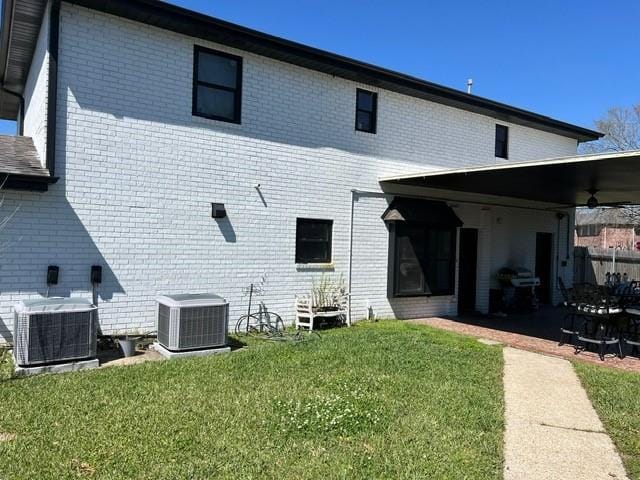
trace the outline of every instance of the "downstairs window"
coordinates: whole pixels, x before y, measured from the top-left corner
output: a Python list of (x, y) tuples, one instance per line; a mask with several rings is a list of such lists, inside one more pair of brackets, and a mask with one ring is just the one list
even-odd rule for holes
[(329, 220), (298, 218), (296, 225), (296, 241), (295, 262), (303, 264), (314, 263), (331, 263), (332, 231), (333, 220)]
[(396, 297), (453, 295), (455, 291), (455, 272), (457, 228), (464, 225), (451, 208), (445, 202), (396, 196), (382, 215), (382, 219), (387, 223), (390, 235), (388, 265), (388, 298)]
[(432, 226), (424, 224), (396, 223), (390, 226), (392, 251), (390, 255), (393, 260), (391, 283), (393, 287), (392, 293), (394, 297), (406, 296), (443, 295), (453, 295), (455, 287), (455, 254), (456, 232), (454, 228)]

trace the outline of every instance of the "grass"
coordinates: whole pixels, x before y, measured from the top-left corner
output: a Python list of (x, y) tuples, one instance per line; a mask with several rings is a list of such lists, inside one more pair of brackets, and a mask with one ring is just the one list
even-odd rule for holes
[(14, 366), (12, 357), (9, 349), (2, 346), (0, 346), (0, 382), (12, 378)]
[(330, 478), (366, 479), (381, 478), (497, 479), (502, 477), (503, 407), (501, 350), (455, 334), (396, 321), (391, 321), (323, 332), (322, 339), (295, 345), (261, 343), (225, 356), (195, 358), (7, 381), (0, 384), (0, 431), (6, 438), (0, 442), (0, 479), (122, 478), (205, 479), (213, 478), (278, 479)]
[(591, 400), (607, 431), (612, 438), (620, 453), (631, 479), (640, 480), (640, 375), (636, 373), (623, 371), (589, 364), (581, 362), (575, 362), (575, 368)]

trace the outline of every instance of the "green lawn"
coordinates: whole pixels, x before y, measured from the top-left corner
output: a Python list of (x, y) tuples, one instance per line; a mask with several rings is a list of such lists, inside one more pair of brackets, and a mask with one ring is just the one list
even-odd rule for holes
[(501, 350), (467, 338), (421, 326), (389, 321), (322, 332), (322, 339), (295, 345), (260, 343), (231, 355), (149, 363), (69, 374), (43, 376), (0, 383), (0, 441), (0, 479), (124, 478), (197, 479), (224, 478), (262, 479), (343, 478), (353, 479), (390, 478), (486, 479), (502, 477), (503, 408)]
[(631, 478), (636, 480), (640, 480), (640, 374), (593, 365), (580, 362), (575, 362), (575, 368), (607, 431), (612, 438), (620, 453)]

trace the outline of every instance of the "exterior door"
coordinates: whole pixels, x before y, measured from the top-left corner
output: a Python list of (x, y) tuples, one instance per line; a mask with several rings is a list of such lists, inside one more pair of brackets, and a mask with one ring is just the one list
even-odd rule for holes
[(536, 233), (536, 240), (535, 275), (540, 278), (541, 283), (536, 292), (538, 299), (541, 304), (551, 304), (551, 295), (553, 283), (552, 270), (553, 235), (550, 233)]
[(458, 301), (458, 314), (473, 313), (476, 309), (476, 292), (478, 237), (478, 230), (471, 228), (461, 228), (460, 233), (459, 266)]

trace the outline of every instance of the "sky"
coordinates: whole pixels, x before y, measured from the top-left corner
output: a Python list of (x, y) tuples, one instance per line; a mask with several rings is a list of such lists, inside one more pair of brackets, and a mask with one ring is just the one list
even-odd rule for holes
[[(465, 91), (468, 77), (474, 79), (473, 93), (561, 120), (592, 128), (595, 120), (602, 117), (610, 107), (640, 104), (640, 2), (636, 0), (537, 0), (533, 1), (433, 0), (341, 0), (306, 1), (300, 0), (171, 0), (175, 4), (267, 33), (378, 65)], [(0, 124), (0, 133), (15, 133), (15, 127), (10, 121)]]

